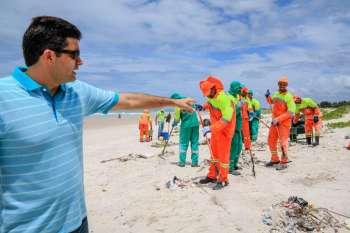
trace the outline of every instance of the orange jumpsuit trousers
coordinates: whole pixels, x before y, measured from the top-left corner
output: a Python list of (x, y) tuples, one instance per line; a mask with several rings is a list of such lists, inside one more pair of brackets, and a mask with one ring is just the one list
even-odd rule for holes
[[(275, 162), (288, 163), (287, 149), (288, 151), (288, 143), (291, 125), (291, 115), (288, 111), (287, 105), (283, 102), (279, 101), (275, 101), (273, 105), (272, 114), (274, 119), (278, 120), (279, 124), (277, 125), (271, 125), (269, 131), (268, 139), (268, 143), (271, 153), (271, 162)], [(280, 161), (277, 151), (277, 146), (279, 140), (282, 152), (282, 157)], [(266, 101), (270, 104), (272, 103), (271, 96)]]
[[(229, 167), (230, 155), (231, 143), (235, 128), (236, 115), (234, 111), (232, 118), (223, 129), (216, 130), (212, 128), (212, 133), (211, 137), (210, 144), (212, 151), (212, 162), (211, 160), (209, 171), (207, 176), (212, 179), (216, 179), (220, 182), (226, 182), (228, 179)], [(215, 124), (215, 122), (220, 121), (221, 117), (221, 113), (216, 109), (211, 106), (209, 107), (210, 113), (211, 122)]]
[(148, 124), (139, 124), (140, 138), (140, 142), (143, 142), (144, 140), (144, 135), (145, 137), (147, 142), (149, 142), (149, 133)]
[(245, 104), (244, 102), (241, 109), (242, 115), (242, 129), (243, 141), (245, 149), (245, 150), (249, 150), (251, 147), (251, 140), (250, 135), (249, 120), (248, 109), (248, 105), (245, 101)]
[(305, 133), (306, 137), (311, 137), (313, 134), (313, 129), (315, 129), (315, 136), (320, 136), (322, 123), (321, 116), (319, 116), (319, 121), (316, 123), (315, 124), (313, 120), (315, 113), (315, 111), (311, 108), (307, 108), (303, 110), (302, 111), (305, 117)]
[[(288, 163), (287, 150), (288, 142), (290, 130), (290, 124), (288, 125), (280, 124), (277, 126), (270, 126), (268, 138), (268, 143), (271, 153), (271, 161), (274, 162)], [(280, 160), (277, 151), (277, 147), (278, 141), (280, 142), (282, 153), (283, 155), (281, 161)]]

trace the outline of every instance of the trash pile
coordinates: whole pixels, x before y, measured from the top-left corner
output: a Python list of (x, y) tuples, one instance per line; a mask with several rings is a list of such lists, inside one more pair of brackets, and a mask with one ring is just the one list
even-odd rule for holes
[(316, 208), (301, 197), (291, 196), (288, 201), (279, 203), (272, 206), (268, 209), (263, 210), (262, 219), (263, 223), (271, 227), (269, 231), (271, 233), (287, 233), (310, 232), (350, 232), (350, 217), (346, 216), (324, 208)]

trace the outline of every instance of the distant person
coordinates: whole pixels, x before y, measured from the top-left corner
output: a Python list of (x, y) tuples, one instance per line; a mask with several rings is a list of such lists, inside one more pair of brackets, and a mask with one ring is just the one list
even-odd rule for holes
[(245, 151), (250, 151), (251, 149), (251, 141), (250, 132), (249, 117), (253, 110), (252, 109), (251, 105), (250, 100), (248, 97), (248, 93), (249, 89), (246, 87), (242, 87), (241, 90), (240, 102), (241, 102), (242, 125), (242, 130), (243, 142)]
[(149, 134), (149, 130), (152, 129), (152, 120), (148, 109), (145, 109), (142, 115), (140, 116), (139, 121), (140, 140), (140, 142), (149, 142), (150, 140)]
[[(271, 97), (269, 89), (266, 91), (265, 96), (268, 103), (271, 107), (272, 111), (272, 121), (268, 136), (268, 143), (271, 153), (271, 160), (266, 165), (267, 167), (271, 167), (278, 164), (276, 168), (277, 170), (281, 170), (287, 168), (288, 158), (287, 148), (291, 125), (292, 119), (295, 113), (295, 105), (292, 94), (287, 90), (288, 84), (288, 77), (284, 76), (279, 79), (278, 84), (278, 90)], [(281, 161), (277, 152), (277, 146), (278, 142), (280, 143), (282, 152)]]
[(258, 100), (255, 98), (253, 98), (253, 90), (250, 89), (248, 92), (248, 96), (252, 110), (250, 113), (249, 118), (249, 124), (251, 141), (254, 142), (256, 141), (258, 137), (259, 125), (259, 120), (261, 116), (261, 109), (259, 100)]
[(156, 113), (155, 122), (155, 123), (158, 127), (158, 140), (159, 140), (161, 136), (164, 129), (165, 118), (166, 118), (164, 109), (162, 109)]
[(169, 111), (166, 117), (166, 120), (165, 120), (167, 124), (168, 129), (168, 133), (170, 131), (170, 127), (171, 119), (172, 117), (170, 112)]
[[(180, 146), (179, 161), (178, 165), (181, 167), (184, 167), (186, 163), (186, 156), (188, 147), (191, 142), (191, 167), (199, 167), (198, 161), (199, 153), (199, 122), (197, 114), (193, 112), (189, 112), (185, 110), (181, 110), (180, 108), (175, 108), (173, 127), (174, 127), (181, 122), (180, 129), (179, 142)], [(171, 94), (171, 98), (176, 99), (183, 99), (186, 98), (177, 93)]]
[(321, 131), (322, 123), (321, 115), (321, 111), (316, 102), (310, 98), (302, 98), (298, 96), (294, 96), (294, 101), (296, 105), (296, 111), (295, 116), (293, 122), (295, 124), (297, 124), (299, 120), (300, 114), (301, 113), (304, 115), (305, 129), (306, 140), (308, 145), (312, 145), (312, 143), (313, 132), (315, 129), (315, 141), (313, 144), (315, 146), (319, 145), (319, 140)]
[(71, 232), (88, 233), (88, 225), (83, 182), (83, 146), (82, 142), (83, 128), (83, 117), (99, 112), (106, 113), (112, 110), (150, 108), (169, 106), (176, 106), (192, 112), (193, 99), (173, 99), (134, 93), (119, 93), (102, 90), (80, 81), (76, 81), (76, 71), (83, 63), (80, 55), (79, 42), (82, 34), (76, 26), (63, 19), (49, 16), (34, 17), (24, 34), (22, 43), (24, 58), (26, 66), (16, 68), (11, 75), (0, 79), (0, 166), (1, 170), (0, 195), (0, 232), (19, 232), (34, 233), (43, 232), (64, 233)]
[(200, 88), (204, 96), (208, 98), (208, 100), (204, 106), (205, 109), (209, 109), (211, 125), (203, 128), (203, 134), (204, 138), (208, 133), (211, 133), (210, 145), (212, 153), (212, 157), (210, 163), (209, 171), (206, 177), (200, 180), (200, 184), (216, 183), (213, 189), (216, 190), (220, 190), (229, 184), (228, 180), (229, 166), (231, 142), (234, 133), (236, 120), (235, 105), (229, 94), (224, 91), (224, 87), (221, 81), (214, 77), (210, 76), (207, 79), (200, 82)]

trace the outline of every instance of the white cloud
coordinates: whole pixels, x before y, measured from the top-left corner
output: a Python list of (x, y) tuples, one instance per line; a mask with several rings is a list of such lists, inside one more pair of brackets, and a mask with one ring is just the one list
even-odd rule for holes
[[(53, 15), (65, 18), (79, 26), (84, 34), (81, 43), (82, 54), (86, 64), (81, 68), (82, 74), (90, 74), (89, 80), (100, 86), (106, 87), (120, 84), (111, 78), (114, 73), (123, 79), (123, 88), (138, 88), (136, 80), (142, 80), (152, 93), (170, 82), (186, 83), (186, 94), (196, 93), (200, 96), (196, 83), (207, 74), (214, 74), (222, 78), (226, 85), (236, 78), (255, 89), (258, 96), (262, 96), (266, 88), (273, 88), (278, 77), (285, 74), (290, 76), (292, 90), (303, 94), (311, 94), (317, 98), (349, 98), (350, 56), (350, 1), (310, 1), (296, 0), (282, 7), (272, 0), (240, 0), (234, 1), (228, 0), (180, 1), (166, 0), (156, 1), (134, 0), (103, 0), (95, 2), (77, 1), (44, 1), (34, 0), (27, 2), (16, 0), (4, 0), (0, 9), (0, 68), (0, 74), (5, 75), (13, 63), (21, 60), (19, 55), (22, 34), (34, 15)], [(334, 87), (344, 94), (340, 97), (329, 91)], [(152, 80), (156, 80), (156, 84), (152, 85)], [(176, 83), (173, 88), (180, 88)]]

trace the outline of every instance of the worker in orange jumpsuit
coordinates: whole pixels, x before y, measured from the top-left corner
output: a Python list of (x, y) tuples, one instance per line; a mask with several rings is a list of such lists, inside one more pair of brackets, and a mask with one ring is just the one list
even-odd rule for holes
[(249, 120), (249, 116), (251, 112), (253, 112), (250, 100), (247, 95), (249, 90), (247, 87), (243, 87), (241, 90), (241, 101), (242, 105), (241, 109), (242, 113), (242, 128), (243, 142), (245, 150), (248, 151), (251, 149), (251, 140), (250, 135)]
[(210, 115), (211, 125), (203, 128), (203, 133), (205, 137), (210, 131), (211, 135), (210, 144), (212, 155), (209, 171), (206, 178), (200, 180), (200, 184), (216, 183), (213, 189), (218, 190), (228, 185), (228, 179), (230, 155), (231, 143), (235, 128), (236, 118), (234, 99), (229, 94), (224, 91), (224, 87), (221, 81), (214, 77), (210, 76), (207, 79), (200, 82), (200, 88), (203, 93), (209, 100), (202, 106), (206, 109), (209, 109)]
[(296, 105), (296, 111), (294, 119), (293, 118), (293, 122), (295, 125), (299, 121), (300, 113), (303, 113), (305, 121), (305, 130), (306, 140), (308, 145), (311, 145), (312, 141), (313, 133), (313, 129), (315, 129), (315, 141), (313, 145), (315, 146), (319, 145), (319, 141), (322, 124), (321, 116), (321, 112), (315, 101), (310, 98), (302, 98), (298, 96), (294, 96), (294, 101)]
[[(288, 77), (284, 76), (279, 79), (278, 84), (278, 90), (271, 97), (268, 89), (265, 95), (267, 101), (271, 108), (272, 112), (272, 121), (270, 129), (269, 127), (268, 143), (271, 153), (271, 160), (265, 165), (268, 167), (274, 166), (275, 164), (279, 164), (276, 169), (279, 170), (287, 168), (288, 159), (287, 150), (289, 136), (291, 125), (291, 121), (294, 116), (296, 108), (293, 98), (292, 94), (287, 90), (288, 84)], [(279, 140), (281, 146), (282, 154), (281, 161), (277, 152), (277, 144)]]
[[(147, 143), (148, 142), (150, 141), (149, 134), (149, 129), (152, 129), (152, 121), (151, 116), (148, 110), (146, 108), (141, 116), (140, 115), (139, 122), (140, 140), (140, 142), (144, 142), (144, 139)], [(145, 140), (144, 138), (145, 136)]]

